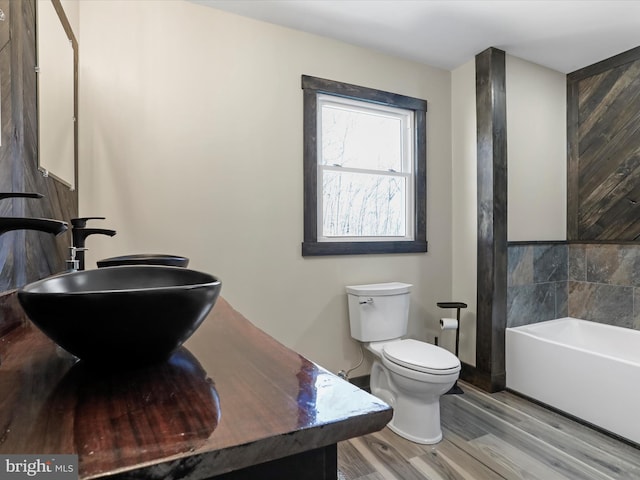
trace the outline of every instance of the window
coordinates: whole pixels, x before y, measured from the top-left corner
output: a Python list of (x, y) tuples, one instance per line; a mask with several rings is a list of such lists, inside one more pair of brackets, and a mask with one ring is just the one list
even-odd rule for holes
[(414, 98), (303, 75), (301, 84), (304, 91), (304, 239), (302, 246), (303, 256), (324, 255), (427, 252), (426, 230), (426, 101)]

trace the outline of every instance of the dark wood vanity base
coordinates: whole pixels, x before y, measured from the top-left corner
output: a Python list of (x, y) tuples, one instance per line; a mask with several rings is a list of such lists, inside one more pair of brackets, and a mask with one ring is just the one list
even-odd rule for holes
[(156, 480), (177, 479), (195, 480), (217, 478), (226, 480), (303, 478), (311, 480), (335, 479), (337, 475), (336, 445), (339, 441), (380, 430), (391, 418), (393, 410), (389, 406), (282, 345), (253, 325), (220, 297), (212, 312), (192, 338), (164, 364), (135, 370), (113, 371), (98, 370), (77, 360), (59, 348), (26, 319), (0, 337), (0, 454), (78, 454), (80, 479)]

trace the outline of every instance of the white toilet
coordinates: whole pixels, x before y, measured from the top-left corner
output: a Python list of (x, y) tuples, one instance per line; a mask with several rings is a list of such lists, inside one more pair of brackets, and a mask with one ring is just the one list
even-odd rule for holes
[(365, 342), (365, 347), (375, 355), (370, 378), (371, 393), (395, 408), (393, 417), (388, 426), (392, 431), (411, 441), (422, 444), (436, 444), (443, 438), (440, 423), (440, 396), (450, 390), (458, 378), (461, 366), (458, 358), (443, 348), (413, 339), (401, 339), (407, 332), (409, 308), (410, 284), (394, 282), (389, 283), (347, 286), (351, 336), (358, 341)]

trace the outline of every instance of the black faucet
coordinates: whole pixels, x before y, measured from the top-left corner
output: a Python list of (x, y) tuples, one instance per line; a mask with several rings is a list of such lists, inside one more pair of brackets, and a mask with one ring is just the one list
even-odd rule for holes
[(103, 219), (106, 217), (83, 217), (70, 219), (73, 226), (72, 231), (72, 239), (75, 256), (75, 260), (77, 260), (78, 270), (84, 270), (85, 266), (85, 245), (87, 237), (94, 234), (99, 234), (111, 236), (117, 235), (115, 230), (95, 228), (87, 228), (86, 226), (87, 220), (96, 219)]
[(12, 230), (35, 230), (57, 235), (58, 235), (64, 232), (68, 229), (68, 223), (61, 221), (48, 219), (38, 218), (12, 217), (0, 217), (0, 235)]

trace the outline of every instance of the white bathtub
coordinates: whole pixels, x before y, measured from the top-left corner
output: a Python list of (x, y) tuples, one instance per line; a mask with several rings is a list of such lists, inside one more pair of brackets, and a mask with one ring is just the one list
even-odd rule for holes
[(506, 387), (634, 442), (640, 444), (640, 350), (640, 331), (571, 318), (564, 318), (524, 326), (506, 329)]

